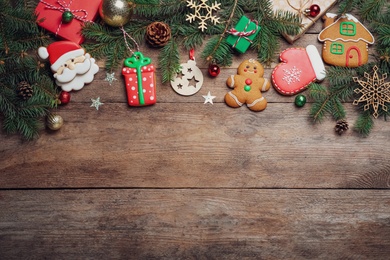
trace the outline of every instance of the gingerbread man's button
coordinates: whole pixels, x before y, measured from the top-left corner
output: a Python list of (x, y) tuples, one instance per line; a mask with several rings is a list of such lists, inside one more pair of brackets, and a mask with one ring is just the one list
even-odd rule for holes
[(251, 85), (252, 84), (252, 80), (248, 78), (248, 79), (245, 80), (245, 84), (247, 85)]

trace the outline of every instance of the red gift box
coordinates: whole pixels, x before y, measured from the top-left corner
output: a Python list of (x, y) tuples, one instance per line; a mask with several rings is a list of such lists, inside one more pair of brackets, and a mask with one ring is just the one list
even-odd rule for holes
[[(101, 0), (91, 0), (87, 1), (75, 0), (41, 0), (35, 10), (38, 17), (37, 18), (38, 25), (55, 34), (55, 35), (67, 40), (80, 44), (85, 40), (81, 33), (81, 29), (84, 22), (88, 21), (92, 22), (97, 16)], [(62, 15), (65, 11), (71, 11), (74, 16), (73, 20), (71, 22), (67, 23), (62, 22)]]
[[(141, 106), (152, 105), (156, 103), (156, 84), (155, 67), (152, 65), (148, 65), (141, 67), (142, 83), (142, 93), (139, 93), (138, 89), (139, 90), (137, 74), (137, 69), (133, 68), (125, 67), (122, 69), (122, 73), (125, 79), (125, 83), (127, 92), (128, 104), (131, 106)], [(145, 103), (141, 105), (140, 99), (141, 94)]]

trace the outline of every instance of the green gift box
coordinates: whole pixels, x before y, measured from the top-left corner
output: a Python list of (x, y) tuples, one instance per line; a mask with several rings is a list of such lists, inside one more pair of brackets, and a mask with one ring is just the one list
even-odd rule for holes
[(237, 51), (241, 53), (245, 53), (249, 47), (253, 40), (259, 32), (261, 27), (257, 24), (257, 22), (251, 20), (247, 17), (246, 16), (242, 16), (238, 22), (236, 26), (228, 31), (229, 35), (226, 39), (227, 43), (237, 50)]

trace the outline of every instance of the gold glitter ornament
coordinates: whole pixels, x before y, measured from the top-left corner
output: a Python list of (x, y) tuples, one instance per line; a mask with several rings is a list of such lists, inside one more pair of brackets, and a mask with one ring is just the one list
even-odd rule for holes
[(49, 114), (47, 117), (46, 123), (47, 127), (51, 129), (52, 130), (58, 130), (62, 127), (63, 123), (63, 119), (60, 115), (54, 114)]
[(103, 0), (100, 5), (99, 8), (99, 13), (104, 22), (111, 26), (116, 27), (124, 26), (130, 19), (134, 7), (134, 3), (126, 1), (127, 0)]

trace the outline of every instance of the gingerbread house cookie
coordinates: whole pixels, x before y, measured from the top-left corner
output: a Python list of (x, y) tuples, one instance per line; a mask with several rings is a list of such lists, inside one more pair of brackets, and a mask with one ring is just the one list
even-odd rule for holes
[(339, 17), (335, 14), (327, 13), (324, 17), (325, 27), (318, 36), (318, 40), (324, 43), (322, 54), (323, 59), (327, 64), (346, 67), (358, 67), (368, 62), (368, 45), (374, 43), (374, 37), (355, 17), (349, 14), (346, 14)]

